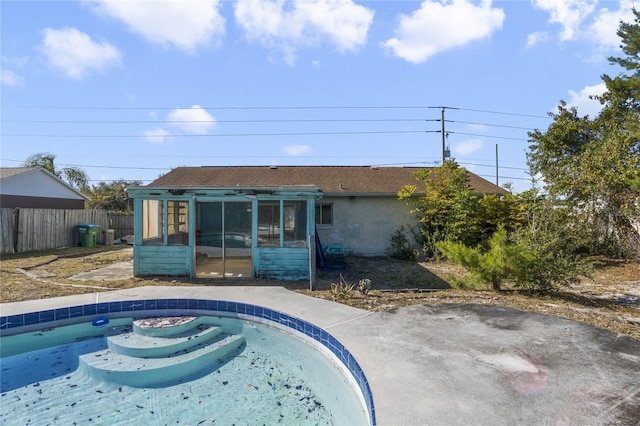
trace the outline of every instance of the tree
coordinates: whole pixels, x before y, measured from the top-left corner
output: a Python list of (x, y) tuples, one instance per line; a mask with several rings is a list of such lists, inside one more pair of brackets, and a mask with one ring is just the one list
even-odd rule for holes
[(419, 234), (417, 238), (422, 245), (425, 255), (429, 258), (434, 257), (437, 251), (435, 243), (444, 240), (464, 243), (470, 245), (478, 242), (480, 231), (477, 221), (469, 219), (477, 215), (479, 195), (473, 192), (467, 177), (466, 170), (462, 168), (453, 160), (447, 160), (442, 166), (431, 170), (421, 170), (416, 173), (416, 178), (425, 184), (425, 195), (418, 197), (413, 196), (418, 186), (408, 185), (402, 188), (398, 195), (400, 199), (405, 201), (411, 208), (410, 213), (415, 214), (418, 220)]
[(617, 108), (629, 109), (637, 112), (640, 106), (640, 11), (633, 9), (635, 23), (629, 23), (621, 22), (617, 34), (622, 40), (621, 48), (626, 57), (609, 57), (608, 59), (611, 64), (616, 64), (622, 67), (628, 74), (621, 74), (613, 78), (605, 74), (601, 77), (607, 86), (608, 94), (602, 97), (603, 101), (611, 104)]
[[(425, 194), (415, 198), (416, 185), (406, 185), (399, 193), (399, 198), (405, 201), (411, 208), (410, 213), (415, 214), (418, 220), (418, 232), (414, 232), (417, 242), (421, 244), (426, 257), (432, 258), (438, 255), (437, 242), (445, 240), (470, 246), (486, 243), (501, 225), (510, 233), (524, 222), (525, 210), (518, 196), (512, 194), (492, 195), (475, 193), (469, 183), (466, 170), (452, 160), (448, 160), (440, 168), (416, 171), (416, 178), (425, 185)], [(398, 230), (395, 235), (404, 235), (404, 230)]]
[(529, 253), (528, 262), (523, 263), (514, 278), (514, 284), (518, 287), (532, 292), (547, 293), (557, 291), (560, 286), (573, 284), (578, 281), (578, 276), (589, 276), (592, 269), (592, 263), (579, 253), (584, 252), (584, 243), (586, 239), (575, 226), (567, 225), (572, 223), (572, 219), (566, 216), (573, 214), (570, 209), (556, 205), (552, 200), (541, 194), (535, 188), (520, 194), (521, 199), (527, 206), (526, 224), (515, 231), (511, 236), (511, 242), (521, 246)]
[(544, 133), (538, 130), (529, 133), (530, 141), (528, 160), (532, 175), (540, 174), (544, 181), (544, 189), (555, 206), (563, 206), (566, 210), (564, 226), (570, 227), (585, 237), (584, 246), (590, 248), (592, 252), (618, 256), (640, 256), (640, 238), (632, 223), (638, 219), (640, 211), (640, 59), (640, 14), (635, 10), (635, 24), (621, 23), (618, 33), (622, 39), (622, 48), (627, 58), (609, 58), (611, 63), (623, 66), (626, 72), (614, 77), (602, 76), (608, 90), (599, 98), (604, 107), (595, 118), (581, 117), (575, 108), (570, 108), (562, 101), (556, 114), (552, 114), (553, 122)]
[(29, 156), (22, 164), (23, 167), (41, 167), (53, 174), (59, 178), (64, 180), (72, 186), (79, 190), (83, 191), (87, 188), (89, 179), (88, 174), (80, 168), (74, 167), (70, 167), (59, 169), (55, 167), (54, 161), (56, 157), (54, 154), (48, 153), (36, 153)]
[(450, 260), (463, 266), (477, 278), (492, 285), (493, 290), (501, 290), (501, 285), (507, 280), (515, 280), (529, 264), (533, 263), (532, 254), (522, 246), (509, 243), (506, 230), (501, 227), (493, 233), (488, 242), (488, 250), (481, 247), (472, 248), (464, 244), (447, 241), (441, 241), (436, 244), (437, 248)]
[(88, 207), (94, 209), (100, 209), (109, 210), (114, 213), (123, 214), (131, 214), (133, 210), (132, 200), (128, 198), (124, 188), (131, 186), (139, 186), (143, 183), (137, 180), (129, 181), (120, 179), (109, 183), (101, 182), (97, 185), (93, 185), (86, 193), (92, 199), (88, 203)]

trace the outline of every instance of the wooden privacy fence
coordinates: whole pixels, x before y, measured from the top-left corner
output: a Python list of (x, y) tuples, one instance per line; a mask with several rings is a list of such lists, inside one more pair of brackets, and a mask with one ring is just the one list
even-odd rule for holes
[(105, 210), (44, 209), (31, 209), (27, 208), (7, 209), (0, 209), (0, 254), (19, 253), (73, 246), (78, 244), (76, 225), (85, 224), (92, 224), (99, 225), (98, 243), (104, 243), (104, 235), (102, 231), (108, 229), (114, 229), (114, 238), (118, 238), (128, 235), (133, 235), (133, 215), (115, 215)]

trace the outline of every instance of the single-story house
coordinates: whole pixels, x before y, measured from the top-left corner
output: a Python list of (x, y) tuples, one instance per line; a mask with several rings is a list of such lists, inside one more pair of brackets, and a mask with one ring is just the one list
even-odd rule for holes
[[(390, 238), (400, 225), (415, 225), (416, 220), (405, 203), (399, 200), (397, 194), (404, 185), (417, 184), (417, 195), (425, 193), (414, 174), (422, 168), (408, 167), (328, 166), (222, 166), (218, 167), (178, 167), (144, 187), (127, 188), (128, 193), (134, 200), (134, 275), (187, 275), (193, 277), (254, 277), (288, 279), (308, 279), (315, 273), (315, 250), (340, 250), (347, 254), (366, 256), (385, 255), (390, 245)], [(472, 189), (480, 193), (506, 193), (503, 189), (472, 173), (467, 172)]]
[(61, 209), (85, 209), (85, 203), (89, 198), (53, 174), (41, 167), (22, 167), (8, 168), (2, 167), (0, 171), (0, 208), (38, 208)]

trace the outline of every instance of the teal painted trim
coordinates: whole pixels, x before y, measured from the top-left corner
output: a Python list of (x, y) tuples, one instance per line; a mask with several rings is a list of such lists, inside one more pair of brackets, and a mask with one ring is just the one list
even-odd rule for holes
[(163, 208), (163, 246), (167, 246), (169, 242), (168, 237), (169, 239), (168, 230), (168, 201), (169, 200), (166, 199), (162, 200)]
[(233, 202), (244, 201), (244, 202), (252, 200), (245, 195), (230, 195), (224, 196), (197, 195), (195, 198), (197, 202)]
[(284, 224), (284, 200), (280, 199), (279, 214), (279, 230), (280, 228), (279, 237), (280, 237), (279, 246), (282, 247), (284, 246), (284, 231), (285, 233)]
[(142, 245), (142, 240), (143, 218), (142, 214), (143, 200), (141, 199), (134, 199), (134, 245), (133, 249), (134, 251), (133, 270), (134, 276), (140, 276), (140, 268), (141, 262), (139, 258), (139, 249)]
[(190, 278), (196, 278), (196, 199), (193, 195), (189, 200), (188, 209), (188, 217), (189, 225), (188, 223), (189, 238), (188, 243), (190, 249), (188, 253), (188, 263), (190, 266), (189, 274)]
[(251, 228), (252, 238), (252, 277), (256, 277), (258, 272), (260, 268), (260, 257), (258, 247), (258, 237), (259, 233), (258, 218), (258, 199), (252, 199), (252, 224)]
[(315, 205), (316, 199), (308, 199), (307, 202), (307, 245), (309, 242), (309, 237), (312, 236), (315, 238)]

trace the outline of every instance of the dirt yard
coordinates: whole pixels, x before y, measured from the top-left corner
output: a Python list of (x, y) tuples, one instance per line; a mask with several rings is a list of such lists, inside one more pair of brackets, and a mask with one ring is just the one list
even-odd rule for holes
[[(258, 280), (245, 281), (189, 280), (184, 278), (158, 277), (148, 279), (134, 278), (116, 281), (78, 281), (69, 279), (72, 275), (97, 269), (118, 262), (130, 261), (132, 256), (130, 248), (100, 247), (96, 249), (73, 248), (25, 255), (5, 256), (0, 263), (0, 302), (4, 303), (150, 285), (192, 286), (197, 285), (279, 285), (301, 293), (373, 311), (386, 311), (413, 304), (484, 304), (499, 305), (554, 315), (583, 322), (640, 340), (640, 263), (601, 259), (592, 277), (582, 279), (579, 285), (564, 289), (558, 294), (543, 297), (527, 295), (510, 289), (499, 292), (488, 290), (452, 290), (448, 285), (466, 274), (462, 268), (444, 262), (426, 263), (400, 261), (387, 258), (368, 258), (350, 257), (332, 260), (329, 268), (318, 270), (316, 291), (310, 291), (308, 282), (290, 282)], [(359, 281), (369, 279), (372, 287), (366, 295), (357, 289)]]

